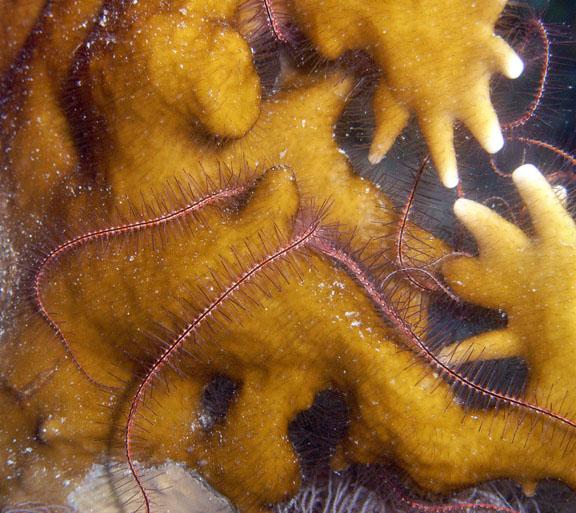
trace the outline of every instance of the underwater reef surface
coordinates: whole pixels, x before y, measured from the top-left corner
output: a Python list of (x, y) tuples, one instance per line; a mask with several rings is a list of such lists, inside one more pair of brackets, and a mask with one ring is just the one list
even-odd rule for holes
[(393, 0), (31, 0), (1, 3), (0, 96), (0, 281), (0, 406), (0, 509), (1, 513), (224, 511), (257, 512), (563, 512), (576, 508), (574, 364), (576, 357), (576, 225), (574, 221), (574, 47), (574, 29), (551, 21), (564, 6), (485, 0)]

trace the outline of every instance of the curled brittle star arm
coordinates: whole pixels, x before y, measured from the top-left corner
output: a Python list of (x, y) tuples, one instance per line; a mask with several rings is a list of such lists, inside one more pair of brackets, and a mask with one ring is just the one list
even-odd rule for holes
[(245, 191), (247, 186), (239, 183), (230, 183), (228, 187), (221, 187), (196, 198), (192, 198), (181, 207), (152, 218), (143, 219), (122, 225), (118, 225), (85, 233), (68, 240), (51, 250), (41, 261), (35, 273), (32, 286), (35, 305), (37, 310), (54, 332), (62, 344), (68, 356), (75, 366), (90, 383), (104, 389), (113, 390), (113, 388), (101, 383), (85, 369), (73, 350), (70, 343), (58, 323), (50, 312), (44, 298), (45, 282), (52, 267), (66, 254), (90, 243), (150, 229), (158, 227), (185, 217), (190, 216), (209, 205), (235, 196)]

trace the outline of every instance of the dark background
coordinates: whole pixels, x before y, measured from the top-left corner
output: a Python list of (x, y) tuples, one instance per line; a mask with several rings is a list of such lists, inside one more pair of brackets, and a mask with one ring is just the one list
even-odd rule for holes
[(576, 0), (532, 0), (531, 3), (539, 10), (546, 12), (545, 19), (550, 22), (561, 23), (568, 23), (572, 25), (576, 24)]
[(550, 29), (553, 44), (552, 69), (553, 74), (562, 80), (557, 82), (556, 107), (557, 115), (555, 121), (549, 120), (550, 127), (563, 133), (562, 141), (564, 149), (572, 153), (576, 152), (576, 0), (527, 0), (533, 7)]

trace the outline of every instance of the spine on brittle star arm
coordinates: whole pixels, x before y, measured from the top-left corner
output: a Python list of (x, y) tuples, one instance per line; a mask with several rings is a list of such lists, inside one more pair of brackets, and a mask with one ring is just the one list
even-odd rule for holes
[(284, 44), (289, 45), (290, 43), (289, 39), (284, 35), (282, 25), (275, 11), (273, 4), (273, 0), (263, 0), (263, 4), (267, 20), (273, 33), (275, 38), (279, 41)]
[[(312, 247), (326, 255), (343, 267), (350, 276), (360, 284), (369, 298), (377, 308), (402, 336), (402, 341), (433, 369), (450, 382), (484, 397), (509, 406), (556, 421), (576, 431), (576, 422), (560, 414), (549, 409), (513, 396), (495, 391), (483, 385), (477, 383), (443, 361), (428, 347), (424, 341), (413, 329), (383, 292), (386, 283), (393, 277), (407, 271), (403, 269), (391, 272), (382, 283), (377, 285), (363, 267), (345, 251), (324, 240), (315, 239)], [(430, 273), (416, 268), (412, 271), (423, 272), (431, 278), (435, 279)], [(438, 286), (444, 287), (438, 282)]]
[[(184, 206), (158, 216), (129, 223), (91, 231), (70, 239), (54, 248), (41, 260), (33, 277), (32, 290), (32, 296), (36, 309), (54, 332), (62, 344), (68, 356), (79, 371), (91, 384), (103, 389), (112, 390), (113, 388), (99, 382), (88, 373), (77, 359), (67, 339), (57, 322), (53, 319), (44, 302), (42, 291), (44, 279), (53, 265), (64, 255), (89, 243), (151, 229), (188, 216), (211, 204), (239, 195), (247, 190), (247, 185), (231, 184), (230, 185), (205, 194), (200, 197), (188, 200)], [(191, 195), (180, 188), (183, 197)]]
[(265, 270), (284, 260), (299, 250), (304, 249), (318, 234), (320, 230), (320, 220), (317, 218), (300, 231), (286, 244), (261, 259), (251, 267), (240, 274), (221, 291), (167, 346), (145, 373), (138, 385), (131, 401), (124, 433), (125, 454), (130, 471), (143, 498), (146, 513), (151, 513), (150, 505), (151, 503), (140, 475), (136, 468), (132, 439), (139, 406), (144, 403), (145, 394), (155, 379), (165, 366), (169, 365), (172, 357), (183, 345), (187, 339), (191, 336), (209, 319), (220, 310), (223, 304), (228, 300), (232, 300), (236, 292), (260, 274), (266, 276)]

